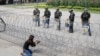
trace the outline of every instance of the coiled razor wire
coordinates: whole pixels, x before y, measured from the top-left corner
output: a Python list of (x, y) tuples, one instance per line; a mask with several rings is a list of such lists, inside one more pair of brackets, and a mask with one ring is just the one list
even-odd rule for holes
[[(99, 33), (100, 35), (100, 24), (92, 24), (91, 22), (91, 27), (92, 35), (91, 37), (86, 35), (82, 35), (80, 29), (81, 31), (81, 27), (80, 24), (79, 24), (75, 22), (74, 28), (76, 28), (73, 30), (78, 30), (72, 34), (71, 34), (67, 32), (69, 30), (65, 30), (67, 29), (62, 27), (64, 29), (60, 31), (58, 31), (54, 29), (47, 29), (42, 27), (44, 25), (40, 24), (43, 25), (40, 27), (36, 27), (33, 22), (32, 20), (32, 16), (28, 15), (22, 15), (24, 14), (19, 15), (17, 14), (4, 12), (0, 12), (0, 14), (3, 19), (6, 23), (6, 28), (5, 26), (6, 30), (4, 32), (0, 32), (0, 38), (11, 42), (16, 44), (20, 46), (23, 46), (23, 44), (27, 38), (28, 38), (30, 34), (34, 34), (36, 38), (36, 39), (41, 40), (40, 46), (39, 44), (36, 48), (37, 48), (36, 50), (41, 52), (36, 53), (39, 54), (42, 56), (68, 56), (66, 55), (73, 56), (100, 56), (100, 42), (99, 42), (100, 40), (99, 35), (100, 37)], [(54, 22), (52, 21), (50, 26), (53, 26)], [(1, 24), (0, 27), (3, 27)], [(33, 48), (32, 48), (33, 50), (35, 49)], [(95, 28), (96, 26), (96, 30)], [(75, 27), (76, 26), (78, 27)], [(79, 33), (76, 33), (77, 32)]]
[(6, 27), (6, 23), (4, 22), (2, 18), (0, 18), (0, 32), (4, 32)]

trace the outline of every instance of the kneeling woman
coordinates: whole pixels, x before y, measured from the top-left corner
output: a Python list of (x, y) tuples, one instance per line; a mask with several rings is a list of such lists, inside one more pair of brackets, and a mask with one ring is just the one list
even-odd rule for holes
[(28, 40), (26, 41), (25, 42), (23, 48), (23, 52), (22, 56), (32, 56), (32, 52), (29, 48), (29, 46), (34, 47), (41, 42), (37, 40), (35, 42), (34, 39), (34, 35), (30, 35)]

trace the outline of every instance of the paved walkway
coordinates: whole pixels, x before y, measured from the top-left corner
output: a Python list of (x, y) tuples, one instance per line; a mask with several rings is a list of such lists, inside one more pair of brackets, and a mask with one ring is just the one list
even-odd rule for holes
[(0, 39), (0, 56), (21, 56), (20, 53), (22, 52), (22, 48), (13, 44), (13, 43), (5, 41), (5, 40)]

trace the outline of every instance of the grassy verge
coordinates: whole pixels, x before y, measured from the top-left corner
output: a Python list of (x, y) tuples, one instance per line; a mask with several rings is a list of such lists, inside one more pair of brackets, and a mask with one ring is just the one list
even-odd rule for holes
[[(33, 8), (37, 7), (40, 8), (44, 8), (48, 7), (52, 9), (54, 9), (58, 7), (54, 7), (51, 5), (47, 6), (49, 5), (46, 5), (46, 3), (26, 3), (24, 4), (18, 4), (6, 5), (7, 7), (20, 8)], [(98, 8), (94, 8), (90, 7), (88, 8), (90, 12), (95, 13), (99, 13), (100, 15), (100, 7)], [(82, 12), (84, 7), (76, 6), (75, 6), (72, 8), (76, 11), (78, 11)], [(63, 10), (67, 10), (71, 8), (71, 6), (59, 6), (59, 8)]]

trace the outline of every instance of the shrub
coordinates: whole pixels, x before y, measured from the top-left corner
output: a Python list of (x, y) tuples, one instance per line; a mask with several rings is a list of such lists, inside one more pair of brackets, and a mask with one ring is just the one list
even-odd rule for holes
[(66, 8), (66, 6), (57, 6), (60, 8)]
[(47, 2), (48, 5), (59, 6), (72, 6), (72, 7), (76, 6), (89, 7), (100, 7), (100, 0), (96, 0), (95, 2), (92, 0), (93, 1), (89, 0), (84, 1), (86, 0), (49, 0), (51, 1)]
[(85, 7), (77, 6), (72, 7), (75, 9), (83, 9)]
[(89, 10), (91, 10), (100, 11), (100, 8), (96, 8), (90, 7)]
[(71, 9), (73, 7), (71, 6), (67, 6), (67, 9)]

